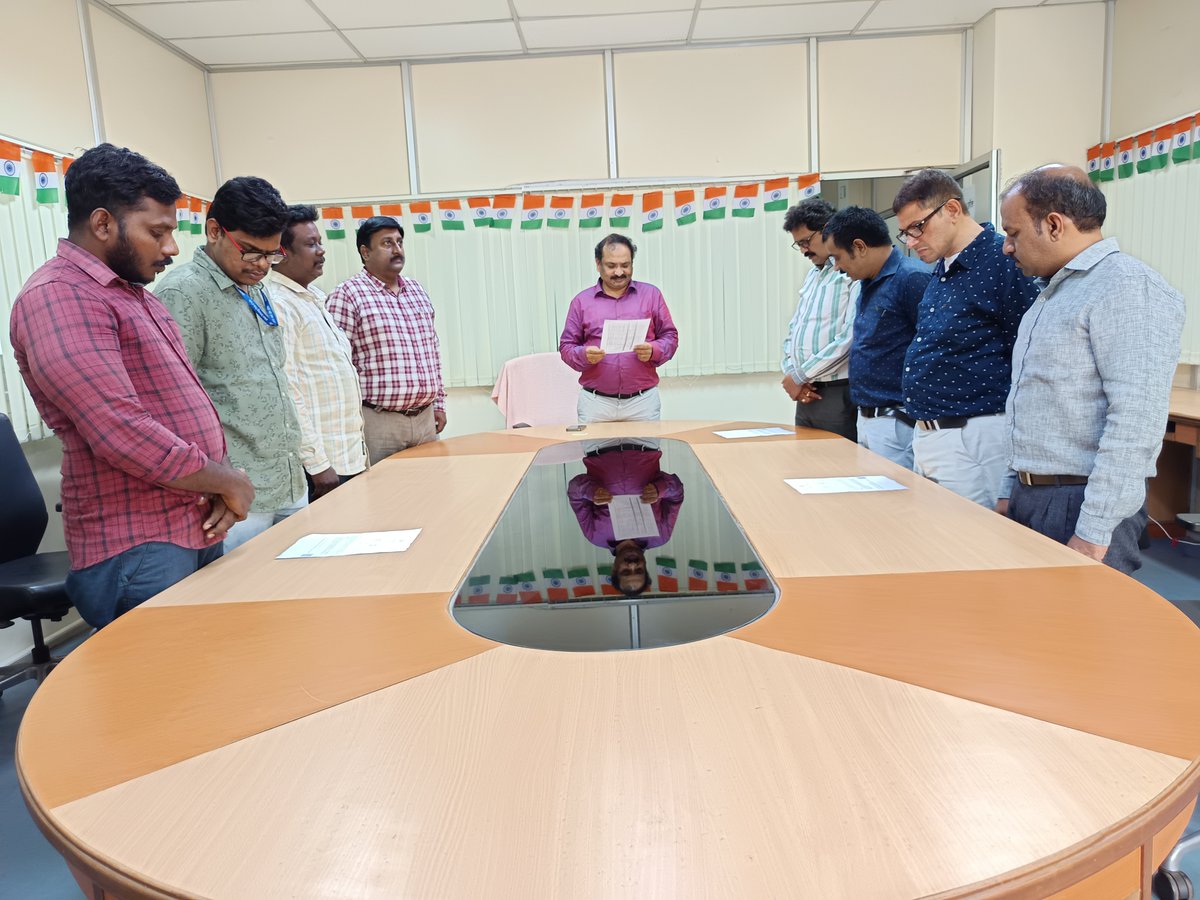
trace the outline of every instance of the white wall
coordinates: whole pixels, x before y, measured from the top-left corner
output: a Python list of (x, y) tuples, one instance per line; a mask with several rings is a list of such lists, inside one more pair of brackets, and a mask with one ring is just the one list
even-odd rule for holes
[(1120, 0), (1116, 4), (1113, 55), (1113, 85), (1111, 119), (1113, 139), (1139, 133), (1154, 126), (1178, 119), (1200, 109), (1200, 71), (1195, 62), (1197, 38), (1200, 34), (1200, 4), (1194, 0)]

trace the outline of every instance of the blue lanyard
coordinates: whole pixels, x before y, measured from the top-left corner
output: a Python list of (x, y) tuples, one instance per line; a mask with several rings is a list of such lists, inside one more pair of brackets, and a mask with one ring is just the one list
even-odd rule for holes
[(278, 325), (278, 319), (273, 309), (265, 289), (262, 290), (262, 294), (265, 305), (265, 309), (259, 306), (249, 293), (241, 289), (241, 287), (235, 284), (235, 287), (244, 300), (261, 321), (268, 326), (274, 327)]

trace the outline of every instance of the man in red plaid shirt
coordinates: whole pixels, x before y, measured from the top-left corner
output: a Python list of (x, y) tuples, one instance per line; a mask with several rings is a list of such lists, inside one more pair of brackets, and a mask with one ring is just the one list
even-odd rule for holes
[(62, 486), (63, 520), (71, 567), (67, 583), (69, 597), (88, 623), (99, 628), (220, 556), (225, 531), (247, 515), (255, 490), (244, 473), (225, 464), (226, 448), (220, 420), (186, 356), (178, 329), (164, 306), (144, 287), (177, 256), (175, 202), (181, 193), (175, 180), (163, 169), (130, 150), (102, 143), (78, 158), (65, 176), (69, 237), (59, 242), (56, 255), (33, 274), (16, 298), (11, 317), (11, 339), (19, 369), (40, 413), (63, 443)]
[(405, 262), (403, 229), (393, 217), (379, 216), (367, 219), (357, 230), (357, 247), (364, 264), (363, 271), (339, 285), (328, 297), (327, 309), (338, 326), (348, 335), (362, 390), (365, 440), (371, 464), (409, 447), (434, 440), (446, 425), (445, 398), (441, 369), (439, 340), (434, 327), (434, 310), (428, 295), (415, 279), (400, 277)]

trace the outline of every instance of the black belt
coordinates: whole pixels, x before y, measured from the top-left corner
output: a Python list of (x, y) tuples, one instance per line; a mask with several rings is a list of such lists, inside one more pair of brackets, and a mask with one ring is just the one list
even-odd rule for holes
[(911, 417), (901, 408), (888, 406), (890, 407), (859, 407), (859, 411), (864, 418), (893, 417), (910, 427), (915, 427), (917, 421)]
[(623, 400), (633, 398), (641, 395), (654, 388), (651, 387), (647, 388), (631, 393), (608, 393), (586, 387), (583, 387), (584, 390), (595, 395), (607, 398)]
[(962, 428), (966, 426), (970, 420), (970, 417), (942, 417), (937, 419), (925, 420), (916, 420), (916, 426), (926, 431)]
[(428, 403), (422, 406), (404, 410), (395, 410), (383, 407), (379, 405), (370, 403), (364, 401), (363, 406), (378, 412), (389, 413), (396, 413), (408, 417), (414, 417), (426, 411), (432, 404)]
[(1017, 476), (1020, 483), (1026, 486), (1053, 486), (1086, 485), (1089, 480), (1087, 476), (1071, 475), (1042, 475), (1025, 472), (1018, 472)]
[(813, 382), (814, 387), (818, 386), (825, 387), (834, 387), (845, 386), (849, 384), (849, 378), (842, 378), (833, 380)]

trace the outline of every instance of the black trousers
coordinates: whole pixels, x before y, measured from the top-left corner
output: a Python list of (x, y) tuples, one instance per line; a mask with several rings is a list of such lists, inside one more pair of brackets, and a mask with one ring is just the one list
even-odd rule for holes
[[(308, 491), (308, 498), (310, 503), (317, 499), (314, 494), (314, 482), (306, 470), (305, 475)], [(339, 486), (363, 473), (356, 473), (352, 475), (339, 475)]]
[(813, 386), (822, 396), (822, 400), (806, 403), (796, 402), (795, 425), (824, 430), (838, 434), (853, 442), (857, 442), (857, 407), (850, 402), (849, 384), (825, 385), (816, 382)]

